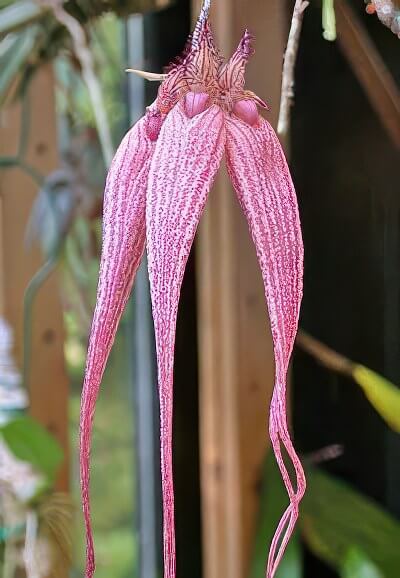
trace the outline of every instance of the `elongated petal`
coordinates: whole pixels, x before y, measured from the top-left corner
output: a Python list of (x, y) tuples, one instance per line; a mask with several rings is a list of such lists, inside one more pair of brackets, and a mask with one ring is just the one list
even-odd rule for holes
[(254, 52), (252, 45), (252, 37), (248, 30), (245, 30), (241, 39), (238, 47), (229, 60), (221, 69), (219, 75), (219, 81), (222, 88), (226, 90), (232, 90), (243, 91), (245, 84), (245, 70), (250, 57)]
[(87, 558), (86, 577), (91, 578), (94, 572), (94, 554), (90, 515), (89, 492), (89, 467), (91, 443), (91, 434), (96, 400), (105, 366), (114, 340), (118, 324), (131, 290), (133, 280), (144, 250), (145, 240), (145, 196), (150, 163), (155, 144), (147, 135), (146, 124), (149, 120), (145, 116), (127, 134), (121, 144), (112, 163), (107, 180), (104, 199), (103, 230), (103, 243), (99, 277), (96, 307), (92, 323), (81, 403), (80, 442), (80, 468), (82, 497), (87, 539)]
[[(227, 119), (227, 165), (242, 208), (246, 216), (255, 246), (263, 278), (271, 325), (274, 347), (276, 381), (270, 411), (270, 434), (273, 446), (291, 503), (282, 518), (271, 546), (266, 577), (272, 578), (292, 532), (298, 515), (298, 504), (305, 492), (305, 479), (303, 469), (291, 441), (287, 426), (286, 407), (286, 376), (297, 329), (302, 294), (303, 246), (295, 191), (281, 146), (272, 128), (267, 121), (261, 118), (257, 126), (252, 127), (239, 119), (232, 117)], [(296, 488), (292, 483), (284, 463), (281, 450), (282, 443), (291, 459), (296, 473)]]
[(174, 506), (172, 464), (172, 415), (173, 393), (173, 368), (176, 324), (178, 305), (184, 271), (199, 220), (223, 153), (225, 137), (222, 112), (216, 105), (190, 119), (185, 115), (184, 107), (181, 102), (168, 115), (159, 136), (150, 171), (147, 204), (147, 248), (157, 352), (161, 429), (161, 456), (164, 532), (164, 578), (175, 578), (175, 551)]

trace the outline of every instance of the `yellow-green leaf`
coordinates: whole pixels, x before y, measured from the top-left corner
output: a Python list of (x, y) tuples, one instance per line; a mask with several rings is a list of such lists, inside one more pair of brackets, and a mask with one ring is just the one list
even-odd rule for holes
[(353, 376), (356, 382), (360, 385), (371, 404), (393, 430), (400, 433), (400, 389), (391, 382), (375, 372), (361, 365), (356, 365), (353, 371)]
[(357, 547), (351, 546), (347, 553), (342, 567), (340, 573), (341, 578), (384, 578), (384, 577), (380, 569), (370, 560), (368, 555), (364, 551)]

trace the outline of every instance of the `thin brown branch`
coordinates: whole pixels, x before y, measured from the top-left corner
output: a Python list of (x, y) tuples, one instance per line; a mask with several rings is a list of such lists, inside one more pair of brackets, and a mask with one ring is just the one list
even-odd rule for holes
[(351, 4), (346, 0), (335, 0), (335, 6), (337, 23), (338, 41), (345, 56), (354, 73), (387, 133), (396, 148), (400, 148), (400, 91), (392, 74), (370, 36), (364, 24), (352, 8)]
[(105, 163), (107, 167), (110, 165), (114, 152), (112, 143), (111, 132), (106, 112), (103, 98), (99, 81), (95, 72), (95, 67), (92, 53), (87, 42), (85, 31), (79, 22), (64, 9), (62, 0), (37, 0), (43, 5), (47, 6), (52, 10), (55, 17), (68, 31), (71, 37), (76, 55), (79, 61), (82, 71), (82, 76), (88, 90), (92, 105), (101, 146)]
[(304, 12), (310, 2), (303, 0), (296, 0), (293, 13), (287, 46), (285, 53), (282, 76), (282, 80), (281, 97), (279, 115), (277, 130), (279, 136), (285, 138), (288, 134), (290, 123), (290, 109), (294, 94), (294, 76), (300, 37)]
[(352, 378), (355, 365), (356, 365), (353, 361), (338, 353), (302, 330), (299, 330), (296, 341), (297, 346), (317, 360), (323, 366), (331, 370), (346, 376)]
[(344, 449), (342, 445), (338, 444), (333, 444), (315, 451), (303, 457), (305, 461), (313, 465), (317, 465), (331, 461), (336, 459), (344, 454)]

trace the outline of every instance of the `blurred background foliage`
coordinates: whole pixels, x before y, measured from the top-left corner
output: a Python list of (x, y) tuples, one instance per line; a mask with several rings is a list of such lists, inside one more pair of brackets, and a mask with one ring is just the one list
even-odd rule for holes
[[(27, 243), (40, 242), (44, 257), (44, 267), (28, 289), (25, 315), (26, 353), (29, 349), (30, 310), (37, 291), (57, 263), (63, 275), (62, 292), (66, 331), (65, 353), (70, 379), (70, 425), (71, 447), (76, 448), (79, 417), (79, 403), (87, 339), (95, 297), (100, 247), (102, 191), (107, 163), (101, 143), (99, 121), (94, 110), (90, 90), (82, 74), (82, 60), (67, 30), (55, 17), (52, 3), (38, 3), (28, 0), (0, 0), (0, 105), (21, 98), (24, 109), (20, 146), (15, 157), (0, 160), (0, 168), (19, 166), (38, 183), (38, 192), (27, 231)], [(371, 500), (323, 471), (312, 459), (304, 456), (308, 474), (308, 490), (301, 511), (299, 528), (288, 549), (277, 578), (303, 578), (301, 541), (317, 556), (334, 568), (340, 578), (398, 578), (400, 564), (400, 526), (398, 521)], [(127, 386), (131, 370), (128, 352), (130, 311), (124, 319), (105, 375), (103, 391), (97, 406), (93, 448), (93, 467), (97, 472), (92, 481), (92, 500), (95, 537), (98, 554), (98, 578), (132, 578), (138, 555), (135, 525), (135, 476), (133, 451), (134, 429), (132, 393)], [(82, 30), (93, 59), (95, 77), (100, 87), (113, 144), (118, 143), (128, 123), (125, 93), (125, 26), (122, 18), (133, 12), (163, 8), (168, 2), (157, 0), (104, 1), (100, 2), (69, 1), (63, 7)], [(51, 490), (62, 455), (54, 440), (30, 419), (19, 413), (10, 417), (0, 428), (1, 439), (16, 458), (29, 464), (44, 477), (27, 503), (53, 527), (54, 512), (61, 512), (62, 523), (57, 535), (71, 531), (71, 506)], [(39, 175), (23, 161), (29, 132), (29, 84), (38, 67), (50, 61), (54, 66), (61, 159), (61, 165), (52, 175)], [(266, 548), (285, 505), (286, 495), (274, 461), (269, 454), (266, 460), (257, 535), (250, 578), (264, 576)], [(347, 375), (359, 385), (374, 408), (393, 430), (400, 432), (400, 394), (397, 386), (369, 369), (347, 359)], [(84, 547), (80, 515), (73, 526), (74, 543), (73, 576), (82, 576)], [(334, 40), (336, 35), (333, 1), (323, 0), (322, 15), (324, 38)], [(328, 362), (336, 353), (318, 343), (311, 354), (332, 370), (342, 371)], [(77, 462), (73, 460), (71, 474), (73, 503), (79, 504)], [(3, 552), (8, 541), (7, 526), (3, 524), (1, 539)], [(29, 354), (25, 359), (25, 373), (29, 367)]]
[[(66, 29), (54, 16), (52, 12), (54, 8), (61, 5), (69, 15), (73, 17), (79, 25), (83, 27), (88, 39), (92, 40), (90, 35), (97, 34), (99, 38), (107, 40), (104, 26), (98, 24), (100, 17), (109, 15), (116, 16), (128, 16), (129, 14), (163, 8), (170, 4), (169, 0), (129, 0), (125, 2), (101, 0), (102, 1), (69, 0), (64, 5), (56, 0), (37, 2), (30, 0), (0, 0), (0, 100), (6, 97), (13, 84), (17, 81), (19, 92), (23, 91), (38, 67), (44, 63), (59, 56), (64, 52), (69, 52), (76, 67), (79, 68), (78, 56), (71, 53), (71, 39)], [(104, 54), (111, 58), (119, 42), (115, 42), (105, 47)], [(112, 28), (108, 40), (112, 37)]]
[[(277, 572), (277, 578), (303, 578), (301, 542), (305, 543), (311, 552), (335, 570), (340, 578), (397, 578), (400, 566), (400, 522), (376, 503), (351, 487), (323, 470), (317, 465), (337, 458), (346, 448), (332, 446), (323, 449), (311, 456), (303, 456), (307, 480), (307, 491), (300, 507), (299, 526), (287, 549), (280, 567)], [(344, 357), (300, 330), (298, 345), (320, 363), (331, 370), (344, 374), (360, 386), (368, 400), (383, 420), (396, 432), (400, 432), (400, 391), (398, 387), (375, 372)], [(266, 544), (270, 543), (282, 513), (287, 507), (287, 494), (277, 464), (270, 452), (267, 457), (262, 481), (258, 529), (249, 578), (261, 577), (266, 565)]]
[[(19, 148), (15, 157), (0, 159), (0, 168), (6, 169), (17, 166), (28, 173), (39, 187), (26, 233), (26, 245), (39, 242), (44, 256), (44, 266), (31, 282), (26, 292), (24, 365), (25, 385), (28, 385), (31, 313), (36, 293), (57, 264), (63, 278), (61, 285), (66, 330), (65, 355), (70, 382), (70, 434), (73, 451), (70, 476), (74, 518), (72, 523), (70, 503), (63, 505), (52, 489), (58, 467), (63, 458), (59, 447), (50, 434), (27, 417), (13, 416), (0, 430), (1, 439), (18, 460), (46, 473), (35, 507), (36, 511), (46, 511), (49, 520), (57, 502), (69, 534), (73, 536), (72, 552), (69, 538), (64, 541), (72, 561), (72, 576), (82, 576), (84, 568), (84, 535), (80, 511), (79, 476), (76, 451), (79, 426), (80, 395), (90, 320), (95, 301), (100, 247), (102, 194), (107, 162), (102, 152), (97, 121), (89, 91), (82, 74), (81, 64), (68, 31), (54, 16), (50, 6), (25, 0), (14, 2), (1, 0), (0, 9), (0, 106), (18, 99), (24, 104)], [(127, 386), (131, 382), (128, 349), (129, 339), (129, 312), (118, 335), (104, 379), (104, 391), (96, 411), (96, 429), (93, 442), (93, 466), (99, 474), (93, 477), (92, 494), (94, 531), (98, 554), (98, 578), (131, 578), (137, 571), (137, 556), (135, 520), (134, 426), (132, 393)], [(129, 2), (68, 2), (63, 6), (83, 30), (92, 55), (96, 80), (99, 84), (113, 144), (119, 142), (128, 124), (127, 99), (120, 96), (126, 91), (124, 70), (126, 66), (125, 23), (120, 17), (139, 11), (163, 8), (169, 3), (162, 0), (133, 0)], [(30, 81), (39, 68), (51, 60), (54, 70), (61, 166), (50, 175), (39, 174), (25, 162), (25, 154), (30, 134)], [(5, 518), (2, 523), (0, 572), (4, 578), (13, 578), (15, 568), (8, 565), (7, 544), (23, 545), (26, 525), (24, 516), (15, 536), (6, 533), (10, 525)]]

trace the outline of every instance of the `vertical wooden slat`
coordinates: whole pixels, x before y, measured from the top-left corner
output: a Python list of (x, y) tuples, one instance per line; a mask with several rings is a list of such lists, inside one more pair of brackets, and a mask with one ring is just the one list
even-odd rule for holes
[[(223, 169), (212, 191), (206, 212), (201, 224), (197, 243), (198, 255), (198, 313), (199, 335), (201, 462), (204, 568), (204, 578), (246, 578), (259, 501), (257, 487), (268, 440), (267, 419), (269, 402), (273, 385), (273, 368), (272, 345), (260, 272), (244, 218), (241, 214), (226, 173)], [(256, 38), (256, 53), (248, 67), (247, 86), (269, 102), (272, 109), (268, 119), (275, 125), (277, 117), (286, 26), (283, 1), (275, 0), (221, 0), (214, 5), (211, 19), (218, 42), (226, 56), (234, 49), (244, 28), (248, 27)], [(199, 3), (195, 2), (194, 10), (196, 14)]]
[[(30, 413), (58, 438), (68, 456), (68, 436), (67, 421), (68, 399), (68, 384), (64, 363), (63, 347), (64, 337), (57, 276), (53, 274), (41, 289), (35, 302), (33, 313), (32, 359), (30, 381)], [(26, 174), (18, 168), (0, 171), (0, 190), (2, 210), (0, 231), (3, 245), (3, 264), (0, 270), (1, 282), (4, 286), (4, 312), (15, 333), (15, 357), (20, 367), (22, 363), (23, 321), (23, 296), (28, 282), (44, 261), (38, 247), (25, 247), (24, 242), (25, 231), (33, 200), (37, 192), (37, 184)], [(35, 77), (30, 88), (29, 96), (31, 109), (31, 118), (26, 160), (41, 173), (46, 175), (57, 167), (58, 159), (53, 79), (51, 68), (47, 67)], [(0, 155), (13, 155), (17, 152), (21, 123), (21, 108), (18, 103), (2, 110), (0, 128)], [(67, 458), (58, 481), (58, 488), (66, 490), (68, 486)]]

